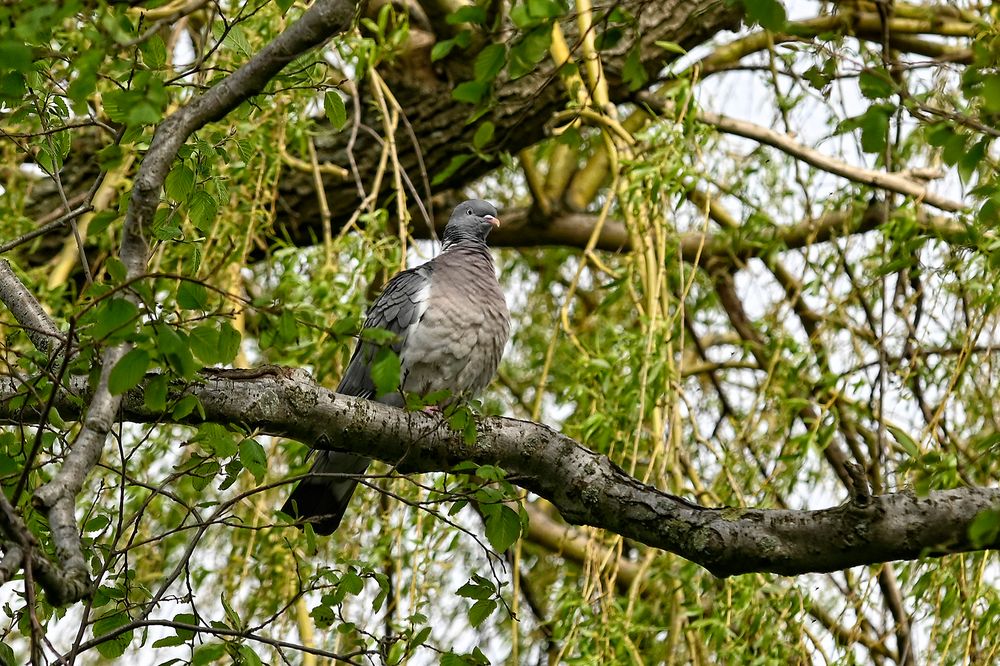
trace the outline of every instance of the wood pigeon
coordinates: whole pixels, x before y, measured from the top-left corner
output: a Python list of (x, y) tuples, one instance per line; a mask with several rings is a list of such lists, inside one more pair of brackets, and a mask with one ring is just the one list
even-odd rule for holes
[[(391, 279), (369, 309), (363, 329), (383, 329), (396, 335), (388, 346), (398, 355), (401, 367), (400, 385), (402, 390), (422, 396), (447, 389), (452, 401), (470, 398), (484, 389), (494, 376), (509, 335), (509, 313), (486, 241), (489, 232), (500, 224), (495, 207), (485, 200), (467, 200), (456, 207), (445, 229), (441, 253), (423, 265), (401, 272)], [(329, 535), (338, 528), (359, 480), (372, 460), (350, 453), (317, 450), (311, 473), (351, 475), (347, 477), (317, 476), (301, 480), (281, 510), (298, 520), (312, 523), (317, 534)], [(336, 392), (370, 399), (401, 408), (406, 403), (400, 391), (379, 396), (370, 371), (380, 346), (361, 337)]]

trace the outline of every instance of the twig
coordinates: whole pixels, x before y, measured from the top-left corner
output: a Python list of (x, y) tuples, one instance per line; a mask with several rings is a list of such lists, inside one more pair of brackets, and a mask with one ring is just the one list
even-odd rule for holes
[(93, 210), (93, 206), (88, 203), (76, 208), (52, 221), (0, 246), (0, 254), (5, 253), (12, 249), (37, 237), (59, 228), (71, 221)]
[[(882, 172), (854, 166), (830, 157), (797, 142), (788, 136), (749, 122), (730, 118), (702, 110), (698, 115), (698, 121), (712, 126), (726, 133), (744, 137), (778, 149), (817, 168), (856, 182), (912, 197), (929, 205), (950, 212), (957, 212), (967, 209), (964, 204), (931, 192), (923, 185), (899, 174)], [(647, 101), (653, 97), (642, 94), (643, 101)]]

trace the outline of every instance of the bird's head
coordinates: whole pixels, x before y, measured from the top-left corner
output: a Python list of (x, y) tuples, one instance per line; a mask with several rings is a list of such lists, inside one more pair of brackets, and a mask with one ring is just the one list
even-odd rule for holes
[(447, 245), (462, 240), (473, 240), (484, 243), (491, 230), (500, 226), (496, 208), (489, 202), (477, 199), (464, 201), (455, 208), (443, 233), (443, 243)]

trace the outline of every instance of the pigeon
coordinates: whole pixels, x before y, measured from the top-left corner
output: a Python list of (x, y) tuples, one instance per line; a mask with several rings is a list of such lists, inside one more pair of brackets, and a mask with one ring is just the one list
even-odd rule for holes
[[(450, 401), (467, 400), (483, 390), (496, 372), (510, 332), (509, 313), (486, 240), (491, 230), (500, 225), (495, 206), (484, 200), (472, 199), (457, 205), (443, 233), (441, 254), (420, 266), (402, 271), (392, 278), (369, 308), (363, 329), (383, 329), (394, 334), (392, 342), (382, 343), (398, 355), (401, 367), (400, 390), (423, 396), (446, 390)], [(317, 534), (330, 535), (338, 528), (357, 485), (372, 460), (361, 455), (328, 451), (316, 451), (311, 473), (344, 475), (307, 477), (297, 485), (281, 510), (301, 524), (310, 522)], [(380, 348), (378, 344), (361, 336), (336, 392), (402, 408), (406, 402), (401, 391), (378, 395), (370, 370)]]

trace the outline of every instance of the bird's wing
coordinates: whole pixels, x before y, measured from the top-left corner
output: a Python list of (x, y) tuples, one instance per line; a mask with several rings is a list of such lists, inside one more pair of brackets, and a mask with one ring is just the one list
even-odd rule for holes
[[(396, 335), (393, 341), (385, 345), (398, 355), (412, 326), (417, 323), (426, 308), (429, 293), (433, 261), (416, 268), (402, 271), (390, 280), (382, 292), (369, 309), (362, 329), (382, 329)], [(376, 389), (369, 370), (381, 345), (361, 338), (358, 342), (347, 368), (337, 389), (337, 393), (368, 398), (375, 398)]]

